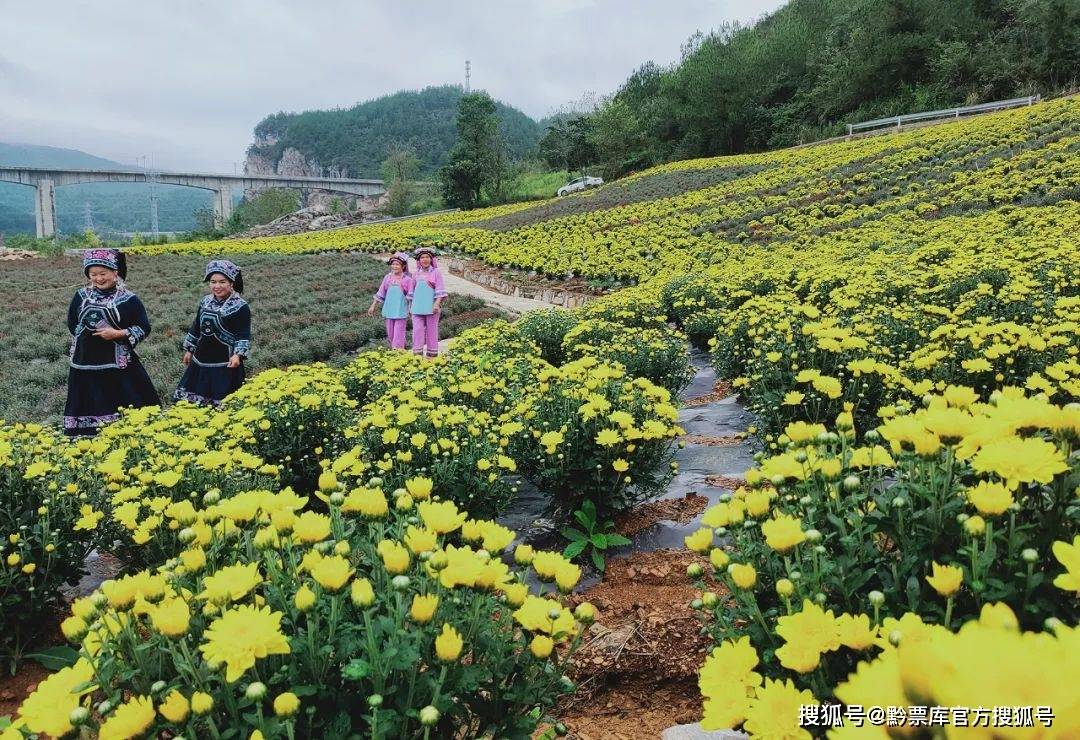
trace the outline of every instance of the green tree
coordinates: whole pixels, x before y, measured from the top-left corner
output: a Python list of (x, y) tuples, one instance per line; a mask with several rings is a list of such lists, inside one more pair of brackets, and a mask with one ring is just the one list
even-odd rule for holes
[(612, 97), (604, 102), (590, 117), (586, 137), (594, 152), (600, 155), (604, 176), (610, 178), (620, 176), (643, 166), (648, 162), (647, 141), (639, 119), (626, 101), (617, 97)]
[(505, 140), (501, 133), (495, 103), (486, 93), (478, 92), (463, 96), (459, 104), (457, 122), (457, 140), (449, 154), (447, 163), (438, 171), (444, 200), (448, 205), (468, 209), (476, 207), (484, 200), (497, 202), (503, 195), (507, 183), (508, 155)]
[[(612, 98), (587, 116), (597, 160), (610, 175), (665, 160), (758, 150), (793, 145), (844, 132), (843, 123), (1038, 93), (1046, 95), (1074, 88), (1080, 80), (1080, 3), (1072, 0), (791, 0), (750, 27), (728, 23), (707, 34), (695, 33), (683, 47), (680, 62), (665, 69), (649, 62), (636, 70)], [(566, 143), (565, 131), (556, 132), (547, 144)], [(547, 147), (565, 158), (565, 147)]]
[(267, 224), (280, 217), (296, 211), (300, 205), (300, 194), (295, 190), (284, 188), (272, 188), (259, 193), (252, 198), (245, 198), (235, 209), (226, 226), (225, 232), (234, 233), (259, 225)]
[(407, 215), (415, 197), (415, 181), (420, 171), (421, 164), (419, 159), (411, 148), (394, 146), (390, 150), (381, 167), (382, 175), (388, 190), (388, 202), (386, 210), (391, 216), (402, 216)]
[(583, 114), (554, 120), (549, 126), (539, 144), (539, 152), (544, 161), (555, 170), (584, 171), (586, 167), (596, 162), (597, 151), (592, 138), (593, 119)]

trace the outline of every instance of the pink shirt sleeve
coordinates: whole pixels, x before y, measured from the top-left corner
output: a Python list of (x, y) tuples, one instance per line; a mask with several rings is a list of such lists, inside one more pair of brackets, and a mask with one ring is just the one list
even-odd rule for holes
[(442, 274), (440, 269), (436, 268), (433, 271), (435, 298), (441, 298), (446, 297), (448, 294), (445, 288)]
[(391, 276), (387, 273), (384, 277), (377, 292), (374, 297), (377, 302), (384, 302), (390, 283)]

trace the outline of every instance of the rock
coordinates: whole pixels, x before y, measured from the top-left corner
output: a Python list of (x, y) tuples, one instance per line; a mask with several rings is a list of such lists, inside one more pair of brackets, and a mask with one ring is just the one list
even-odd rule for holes
[(316, 177), (321, 176), (317, 165), (305, 159), (301, 152), (293, 147), (286, 147), (276, 165), (277, 175), (287, 177)]
[(33, 258), (42, 256), (40, 253), (28, 250), (9, 248), (0, 246), (0, 261), (10, 261)]
[(634, 624), (626, 624), (611, 630), (609, 630), (597, 637), (590, 647), (590, 650), (602, 653), (615, 653), (626, 645), (635, 630)]
[(746, 740), (750, 736), (742, 732), (728, 729), (713, 731), (704, 731), (699, 723), (672, 726), (664, 731), (661, 736), (661, 740)]

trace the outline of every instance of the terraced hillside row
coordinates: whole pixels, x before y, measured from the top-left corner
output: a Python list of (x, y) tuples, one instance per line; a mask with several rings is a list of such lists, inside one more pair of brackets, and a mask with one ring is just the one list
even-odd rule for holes
[[(493, 264), (518, 267), (556, 276), (572, 273), (586, 276), (644, 278), (662, 268), (680, 270), (724, 260), (731, 248), (780, 244), (816, 245), (822, 237), (850, 239), (855, 230), (890, 218), (889, 227), (901, 226), (907, 240), (921, 240), (938, 218), (1000, 210), (1008, 206), (1043, 207), (1078, 198), (1080, 175), (1080, 99), (1068, 98), (1045, 104), (902, 133), (761, 154), (682, 161), (657, 167), (597, 190), (539, 204), (521, 204), (329, 232), (238, 242), (238, 250), (302, 252), (336, 249), (382, 250), (426, 242), (473, 255)], [(220, 246), (198, 242), (165, 246), (170, 251), (215, 252)]]

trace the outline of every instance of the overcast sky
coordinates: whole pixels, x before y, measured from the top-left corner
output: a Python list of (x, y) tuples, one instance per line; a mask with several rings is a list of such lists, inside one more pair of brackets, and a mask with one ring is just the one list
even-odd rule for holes
[(664, 65), (678, 59), (680, 45), (696, 30), (708, 31), (729, 20), (748, 22), (782, 5), (782, 0), (537, 0), (533, 2), (417, 1), (165, 0), (0, 0), (0, 141), (69, 147), (130, 164), (146, 154), (160, 168), (229, 172), (242, 160), (256, 122), (272, 112), (348, 106), (398, 90), (464, 81), (464, 59), (472, 60), (472, 85), (537, 118), (588, 93), (611, 93), (635, 67), (650, 59)]

